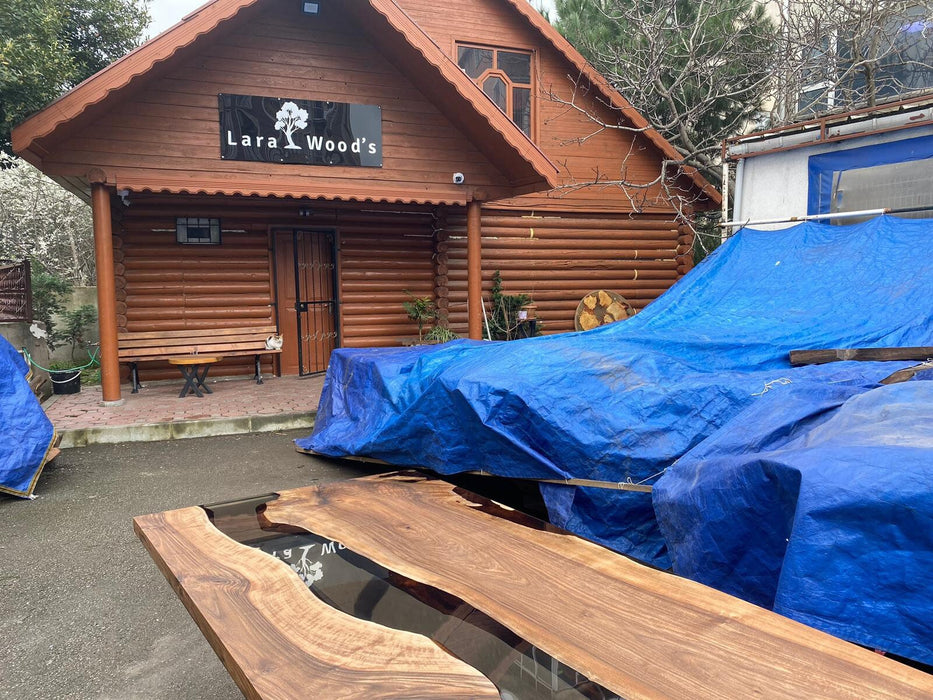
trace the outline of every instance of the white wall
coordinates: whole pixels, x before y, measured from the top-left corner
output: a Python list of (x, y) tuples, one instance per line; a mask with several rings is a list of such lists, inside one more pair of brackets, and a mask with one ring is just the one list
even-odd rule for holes
[[(741, 183), (737, 182), (732, 220), (755, 220), (806, 216), (807, 212), (808, 188), (808, 158), (813, 155), (890, 142), (933, 134), (933, 125), (877, 135), (860, 137), (838, 142), (816, 145), (783, 152), (747, 157), (741, 168)], [(756, 228), (774, 230), (788, 227), (794, 224), (758, 225)]]

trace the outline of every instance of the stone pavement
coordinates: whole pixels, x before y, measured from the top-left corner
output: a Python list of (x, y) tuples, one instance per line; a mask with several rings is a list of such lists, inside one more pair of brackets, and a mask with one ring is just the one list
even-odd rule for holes
[(103, 406), (100, 386), (83, 386), (78, 394), (54, 395), (42, 405), (62, 439), (61, 447), (76, 447), (97, 443), (135, 442), (304, 428), (312, 427), (323, 384), (323, 374), (304, 377), (290, 376), (282, 377), (266, 376), (261, 386), (247, 378), (208, 378), (207, 384), (214, 393), (198, 397), (192, 394), (184, 398), (178, 396), (183, 384), (183, 379), (147, 383), (137, 394), (132, 394), (129, 385), (122, 386), (123, 405)]

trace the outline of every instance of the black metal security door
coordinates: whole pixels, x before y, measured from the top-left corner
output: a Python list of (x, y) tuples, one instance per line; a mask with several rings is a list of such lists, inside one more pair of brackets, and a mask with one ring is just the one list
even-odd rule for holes
[(284, 342), (280, 359), (283, 374), (304, 375), (317, 373), (326, 370), (330, 354), (339, 344), (337, 309), (336, 233), (332, 230), (289, 230), (276, 232), (274, 239), (277, 319)]
[(339, 345), (337, 314), (336, 236), (334, 231), (295, 231), (293, 235), (295, 275), (295, 309), (297, 313), (298, 354), (299, 376), (326, 371), (331, 352)]

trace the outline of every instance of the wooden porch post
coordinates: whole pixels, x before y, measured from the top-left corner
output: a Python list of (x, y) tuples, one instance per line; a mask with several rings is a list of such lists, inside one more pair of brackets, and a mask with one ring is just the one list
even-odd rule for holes
[(483, 314), (482, 309), (482, 275), (481, 224), (481, 202), (473, 200), (467, 203), (467, 247), (468, 297), (468, 335), (470, 339), (478, 340), (482, 339)]
[(99, 318), (102, 397), (105, 404), (121, 402), (117, 344), (116, 297), (110, 195), (109, 189), (101, 182), (93, 182), (92, 187), (92, 211), (97, 279), (98, 317)]

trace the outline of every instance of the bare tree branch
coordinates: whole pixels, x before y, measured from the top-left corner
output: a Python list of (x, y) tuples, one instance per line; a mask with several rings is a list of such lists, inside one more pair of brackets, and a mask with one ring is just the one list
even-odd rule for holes
[(782, 58), (772, 114), (773, 124), (789, 123), (827, 111), (850, 111), (933, 87), (933, 5), (930, 1), (902, 0), (789, 0), (778, 8), (783, 29), (779, 54)]

